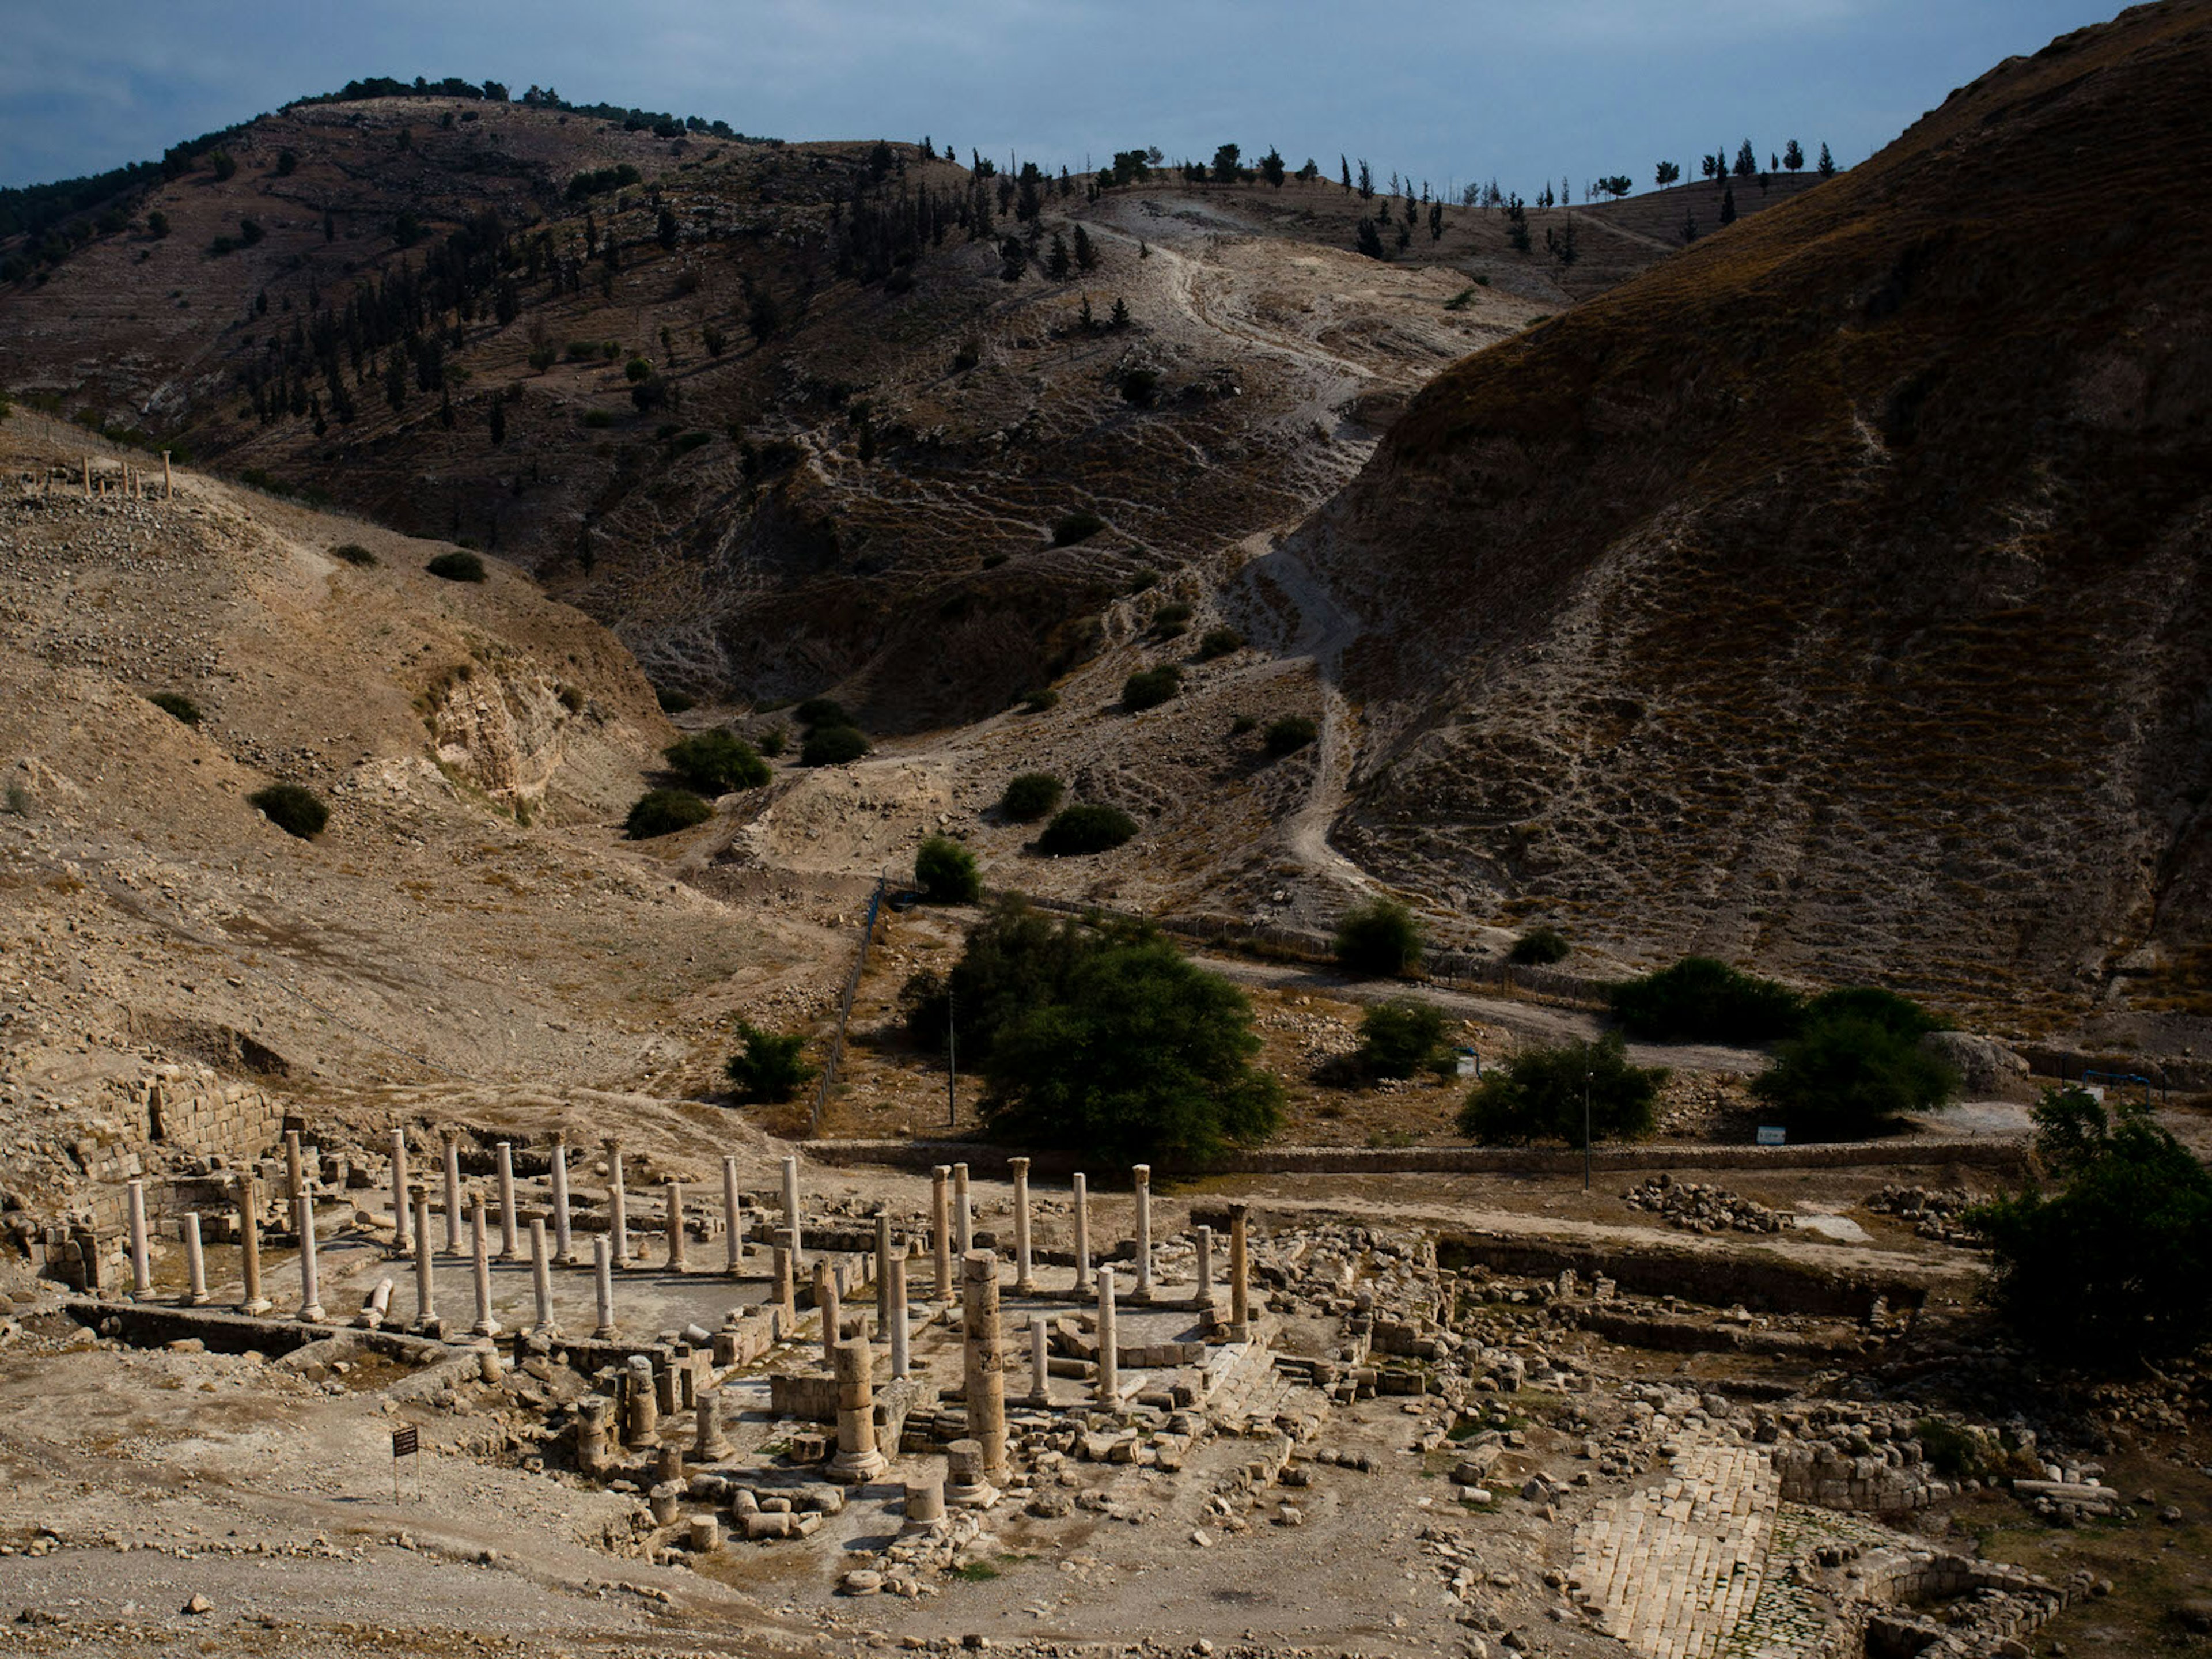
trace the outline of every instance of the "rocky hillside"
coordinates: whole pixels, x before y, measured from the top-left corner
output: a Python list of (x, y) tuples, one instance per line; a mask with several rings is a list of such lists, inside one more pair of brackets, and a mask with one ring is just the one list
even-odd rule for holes
[(2027, 999), (2110, 1014), (2212, 1015), (2203, 937), (2212, 916), (2212, 627), (2207, 564), (2212, 358), (2203, 195), (2212, 184), (2212, 3), (2191, 0), (2138, 9), (1994, 69), (1859, 167), (1437, 378), (1291, 550), (1355, 621), (1335, 664), (1360, 715), (1356, 770), (1334, 843), (1396, 885), (1480, 918), (1556, 920), (1594, 953), (1644, 962), (1695, 947), (1804, 978), (1877, 977), (1966, 1006)]
[[(1103, 193), (1050, 169), (1029, 189), (899, 144), (782, 144), (480, 99), (430, 95), (299, 104), (173, 155), (167, 179), (0, 249), (34, 268), (0, 289), (0, 387), (188, 449), (202, 465), (342, 505), (410, 533), (466, 540), (513, 560), (613, 629), (659, 683), (710, 697), (772, 699), (833, 689), (883, 729), (908, 730), (994, 711), (1089, 653), (1104, 605), (1145, 565), (1171, 571), (1261, 528), (1296, 520), (1351, 477), (1407, 398), (1441, 367), (1663, 258), (1683, 209), (1668, 201), (1655, 237), (1608, 208), (1531, 212), (1531, 252), (1515, 252), (1498, 212), (1362, 199), (1333, 182), (1193, 186), (1162, 173)], [(1382, 213), (1386, 264), (1355, 253), (1358, 218)], [(1545, 232), (1575, 224), (1577, 258), (1548, 256)], [(1744, 191), (1746, 212), (1787, 191)]]

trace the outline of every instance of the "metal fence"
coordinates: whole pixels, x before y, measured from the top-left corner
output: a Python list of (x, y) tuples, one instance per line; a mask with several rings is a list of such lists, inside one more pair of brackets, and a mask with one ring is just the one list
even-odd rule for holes
[(809, 1139), (819, 1138), (822, 1122), (842, 1057), (848, 1019), (886, 893), (886, 883), (880, 876), (867, 903), (862, 935), (844, 987), (811, 1115), (808, 1133)]

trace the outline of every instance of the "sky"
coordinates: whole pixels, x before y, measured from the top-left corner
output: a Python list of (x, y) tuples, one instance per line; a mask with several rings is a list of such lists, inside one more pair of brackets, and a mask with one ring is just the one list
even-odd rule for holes
[(1997, 62), (2120, 9), (2090, 0), (391, 0), (277, 9), (233, 0), (104, 0), (88, 14), (46, 0), (0, 1), (0, 186), (44, 181), (157, 157), (167, 146), (365, 76), (487, 78), (555, 88), (564, 98), (725, 119), (741, 132), (794, 139), (895, 137), (1079, 167), (1142, 145), (1205, 159), (1226, 140), (1254, 157), (1277, 145), (1293, 167), (1312, 155), (1334, 174), (1340, 154), (1448, 189), (1492, 177), (1531, 196), (1543, 179), (1626, 173), (1647, 189), (1657, 159), (1678, 160), (1694, 178), (1698, 155), (1750, 137), (1763, 159), (1793, 137), (1850, 166)]

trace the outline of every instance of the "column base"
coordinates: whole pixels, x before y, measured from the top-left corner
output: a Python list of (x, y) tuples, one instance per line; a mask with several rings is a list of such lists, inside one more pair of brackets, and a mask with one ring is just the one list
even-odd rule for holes
[(1001, 1495), (998, 1489), (986, 1482), (979, 1481), (972, 1486), (946, 1486), (945, 1492), (945, 1502), (950, 1507), (983, 1509), (994, 1504)]
[(414, 1334), (432, 1340), (442, 1340), (445, 1328), (443, 1320), (434, 1315), (416, 1320), (410, 1328)]
[(501, 1333), (502, 1328), (495, 1318), (475, 1322), (470, 1328), (470, 1334), (481, 1338), (495, 1338)]
[(1016, 1279), (1012, 1287), (1015, 1294), (1024, 1296), (1032, 1296), (1038, 1293), (1039, 1286), (1034, 1277)]
[(213, 1298), (206, 1293), (203, 1292), (196, 1295), (189, 1294), (184, 1298), (183, 1305), (189, 1307), (201, 1307), (209, 1305)]
[(830, 1480), (847, 1485), (864, 1484), (881, 1475), (889, 1467), (887, 1459), (880, 1450), (872, 1449), (865, 1453), (851, 1454), (839, 1452), (828, 1464), (826, 1471)]
[(296, 1315), (297, 1321), (302, 1323), (322, 1324), (330, 1322), (325, 1310), (319, 1303), (301, 1309)]
[(592, 1335), (592, 1340), (599, 1341), (611, 1341), (618, 1339), (619, 1334), (618, 1328), (611, 1323), (595, 1328)]
[(267, 1314), (272, 1310), (274, 1304), (267, 1298), (258, 1298), (239, 1304), (236, 1310), (243, 1314), (257, 1316)]

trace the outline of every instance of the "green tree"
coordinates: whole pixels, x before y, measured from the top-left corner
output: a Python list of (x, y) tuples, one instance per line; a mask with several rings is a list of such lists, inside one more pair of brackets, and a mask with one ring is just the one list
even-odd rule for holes
[(1205, 1161), (1273, 1133), (1280, 1120), (1281, 1085), (1251, 1064), (1261, 1047), (1248, 1000), (1223, 977), (1196, 969), (1169, 942), (1155, 936), (1107, 939), (1078, 954), (1053, 1000), (1015, 1019), (996, 1034), (982, 1066), (991, 1086), (982, 1112), (993, 1133), (1029, 1143), (1067, 1146), (1109, 1158)]
[(871, 748), (867, 739), (856, 727), (842, 725), (822, 725), (808, 732), (801, 746), (800, 763), (809, 767), (848, 763), (866, 755)]
[(801, 726), (809, 729), (823, 726), (853, 726), (857, 722), (841, 703), (826, 696), (813, 696), (802, 701), (793, 709), (793, 716)]
[(787, 1102), (817, 1074), (817, 1069), (802, 1057), (807, 1038), (804, 1033), (781, 1034), (769, 1032), (741, 1019), (735, 1032), (744, 1046), (726, 1065), (727, 1077), (746, 1099), (776, 1103)]
[(1401, 996), (1366, 1008), (1361, 1019), (1359, 1060), (1366, 1070), (1378, 1077), (1408, 1079), (1431, 1062), (1443, 1047), (1443, 1017), (1434, 1005)]
[(1341, 152), (1340, 158), (1340, 180), (1342, 187), (1347, 191), (1352, 189), (1352, 182), (1349, 161)]
[(1719, 210), (1719, 223), (1724, 228), (1735, 222), (1738, 216), (1738, 211), (1731, 185), (1725, 185)]
[(1071, 254), (1065, 235), (1056, 230), (1053, 234), (1050, 248), (1046, 259), (1047, 274), (1054, 281), (1066, 281), (1072, 268)]
[(1391, 257), (1382, 239), (1376, 221), (1371, 217), (1363, 216), (1358, 222), (1356, 232), (1356, 251), (1376, 261), (1388, 261)]
[[(1115, 331), (1125, 331), (1130, 326), (1132, 319), (1130, 310), (1124, 298), (1117, 295), (1109, 312), (1109, 327)], [(1125, 397), (1127, 392), (1127, 382), (1125, 378), (1123, 387)]]
[(210, 161), (214, 176), (218, 182), (226, 182), (234, 176), (237, 171), (237, 162), (227, 151), (217, 149), (211, 153)]
[(2057, 1181), (2051, 1190), (2039, 1183), (1970, 1212), (1967, 1219), (1992, 1249), (1991, 1298), (2022, 1337), (2061, 1360), (2091, 1370), (2113, 1370), (2193, 1351), (2212, 1335), (2212, 1172), (2140, 1106), (2121, 1106), (2112, 1116), (2086, 1090), (2048, 1089), (2035, 1111), (2038, 1154)]
[(1079, 224), (1074, 228), (1073, 234), (1073, 251), (1076, 266), (1085, 273), (1094, 270), (1099, 263), (1099, 257), (1096, 244), (1085, 228)]
[(1802, 170), (1805, 164), (1805, 155), (1799, 141), (1793, 137), (1785, 145), (1781, 159), (1783, 167), (1793, 173)]
[(1357, 191), (1361, 200), (1364, 201), (1371, 198), (1375, 194), (1373, 176), (1370, 164), (1364, 159), (1358, 163)]
[(1110, 850), (1133, 839), (1138, 827), (1133, 819), (1116, 808), (1092, 804), (1077, 804), (1057, 812), (1037, 840), (1038, 851), (1054, 856), (1089, 854)]
[(1508, 953), (1508, 961), (1519, 965), (1546, 966), (1565, 960), (1571, 952), (1570, 942), (1561, 930), (1548, 925), (1540, 925), (1521, 934)]
[(1686, 957), (1667, 969), (1618, 984), (1612, 992), (1612, 1010), (1631, 1035), (1649, 1040), (1759, 1043), (1796, 1031), (1803, 1014), (1798, 996), (1779, 983), (1741, 972), (1712, 957)]
[(1287, 176), (1286, 166), (1278, 149), (1271, 145), (1270, 149), (1259, 163), (1258, 170), (1262, 179), (1275, 189), (1282, 189)]
[(1164, 664), (1131, 674), (1125, 681), (1121, 701), (1125, 710), (1132, 714), (1147, 710), (1172, 700), (1181, 690), (1181, 669), (1173, 664)]
[(295, 151), (286, 147), (279, 151), (274, 171), (277, 177), (289, 177), (297, 170), (298, 158)]
[(1663, 160), (1657, 163), (1655, 179), (1656, 185), (1663, 187), (1677, 183), (1681, 175), (1680, 164)]
[(1054, 811), (1063, 798), (1064, 788), (1059, 779), (1045, 773), (1031, 772), (1018, 775), (1008, 782), (1000, 805), (1005, 816), (1013, 822), (1036, 822)]
[(1753, 149), (1750, 140), (1747, 137), (1739, 148), (1734, 165), (1735, 176), (1741, 178), (1750, 178), (1759, 172)]
[(1310, 716), (1291, 715), (1279, 718), (1268, 725), (1263, 735), (1263, 747), (1268, 757), (1279, 758), (1314, 744), (1319, 734), (1318, 724)]
[(769, 781), (771, 770), (752, 746), (722, 727), (687, 735), (662, 750), (670, 768), (687, 784), (702, 794), (716, 795), (758, 787)]
[(1237, 182), (1241, 175), (1241, 149), (1237, 143), (1225, 143), (1218, 147), (1212, 166), (1212, 176), (1216, 183), (1232, 184)]
[(1862, 1011), (1833, 1010), (1808, 1018), (1801, 1034), (1781, 1043), (1774, 1066), (1753, 1079), (1752, 1092), (1778, 1111), (1794, 1134), (1819, 1139), (1857, 1139), (1883, 1132), (1904, 1113), (1938, 1108), (1956, 1093), (1959, 1079), (1952, 1067), (1917, 1047), (1917, 1034)]
[(1631, 1063), (1620, 1036), (1609, 1033), (1594, 1042), (1576, 1041), (1555, 1047), (1525, 1050), (1492, 1072), (1470, 1094), (1457, 1120), (1462, 1133), (1484, 1145), (1524, 1145), (1540, 1139), (1559, 1139), (1576, 1147), (1583, 1145), (1586, 1109), (1592, 1141), (1641, 1139), (1653, 1132), (1656, 1092), (1668, 1073), (1662, 1068), (1641, 1068)]
[(947, 836), (932, 836), (921, 842), (915, 859), (915, 878), (917, 890), (927, 902), (949, 904), (974, 903), (981, 895), (981, 882), (975, 855), (966, 848)]
[(1340, 920), (1333, 939), (1335, 959), (1349, 971), (1372, 976), (1395, 976), (1408, 971), (1419, 962), (1425, 929), (1406, 904), (1380, 896), (1346, 911)]
[(708, 821), (714, 815), (713, 808), (696, 793), (680, 789), (654, 789), (641, 796), (631, 807), (624, 823), (624, 834), (630, 840), (643, 840), (666, 835)]
[(1837, 170), (1827, 144), (1823, 141), (1816, 167), (1817, 174), (1824, 179), (1833, 177)]

